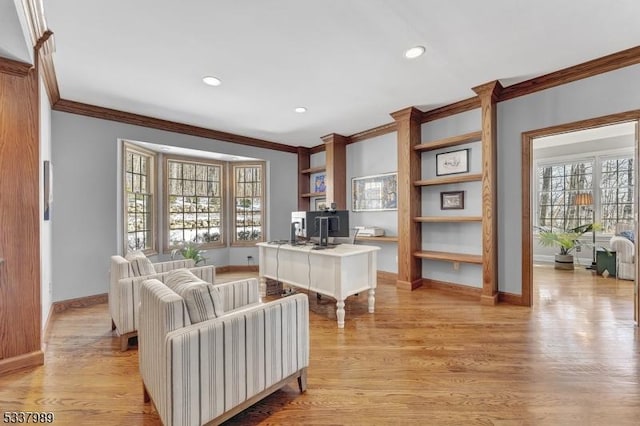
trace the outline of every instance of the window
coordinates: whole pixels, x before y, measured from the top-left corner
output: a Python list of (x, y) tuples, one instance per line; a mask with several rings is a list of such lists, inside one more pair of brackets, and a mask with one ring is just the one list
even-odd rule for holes
[(575, 202), (577, 194), (592, 191), (593, 173), (593, 160), (578, 161), (561, 164), (551, 164), (537, 167), (538, 193), (538, 225), (546, 228), (563, 229), (571, 229), (584, 224), (593, 223), (592, 206), (577, 206)]
[(210, 161), (190, 161), (172, 158), (168, 158), (166, 162), (166, 181), (167, 185), (166, 196), (168, 235), (168, 249), (186, 242), (194, 242), (199, 243), (206, 247), (221, 246), (223, 242), (224, 228), (223, 224), (224, 196), (223, 186), (224, 164)]
[(264, 225), (265, 221), (264, 200), (264, 163), (234, 163), (232, 167), (233, 185), (233, 216), (234, 220), (233, 229), (233, 245), (252, 245), (256, 242), (264, 241)]
[[(585, 158), (547, 164), (537, 166), (537, 198), (538, 202), (537, 225), (547, 228), (568, 229), (595, 222), (601, 224), (603, 233), (613, 233), (617, 222), (628, 222), (632, 220), (634, 212), (634, 194), (633, 181), (634, 167), (632, 154), (614, 156)], [(577, 194), (590, 194), (593, 205), (576, 205)]]
[(601, 164), (600, 189), (600, 215), (603, 231), (607, 233), (613, 233), (616, 223), (621, 222), (627, 222), (632, 220), (634, 211), (633, 206), (634, 195), (633, 180), (633, 158), (629, 156), (618, 158), (611, 158), (603, 160)]
[(153, 196), (155, 163), (155, 154), (124, 143), (124, 182), (125, 186), (124, 197), (124, 203), (126, 207), (125, 220), (126, 225), (125, 246), (125, 251), (140, 250), (151, 253), (156, 251), (155, 240), (155, 227), (154, 223), (155, 211)]

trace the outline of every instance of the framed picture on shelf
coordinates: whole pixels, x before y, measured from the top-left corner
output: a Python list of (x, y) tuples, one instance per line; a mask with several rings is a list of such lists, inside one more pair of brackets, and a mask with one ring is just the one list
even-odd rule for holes
[(326, 191), (325, 176), (325, 174), (319, 174), (315, 176), (314, 183), (314, 191), (315, 193), (324, 192)]
[(361, 177), (352, 178), (352, 211), (356, 212), (361, 211), (376, 211), (397, 210), (397, 172)]
[(469, 149), (463, 149), (461, 150), (452, 151), (444, 153), (436, 154), (436, 175), (439, 176), (469, 172)]
[(326, 198), (315, 198), (314, 203), (314, 210), (317, 211), (325, 210), (327, 207), (326, 202)]
[(440, 192), (441, 204), (441, 210), (458, 209), (464, 209), (464, 191), (449, 191), (447, 192)]

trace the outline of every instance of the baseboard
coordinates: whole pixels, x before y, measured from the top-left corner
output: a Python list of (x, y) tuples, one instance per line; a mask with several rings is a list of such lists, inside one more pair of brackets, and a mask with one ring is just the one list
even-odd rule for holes
[(5, 374), (11, 372), (23, 369), (28, 368), (39, 366), (44, 364), (44, 352), (41, 350), (33, 352), (13, 357), (0, 360), (0, 376)]
[(256, 272), (260, 271), (258, 265), (230, 265), (226, 267), (227, 269), (226, 273), (227, 272)]
[(505, 303), (513, 305), (522, 306), (529, 306), (523, 299), (522, 295), (504, 292), (498, 292), (498, 302)]
[(44, 328), (42, 332), (42, 349), (46, 354), (46, 348), (51, 330), (53, 322), (53, 318), (55, 314), (53, 307), (53, 303), (52, 305), (49, 309), (48, 315), (45, 324)]
[(397, 280), (396, 283), (396, 287), (399, 289), (412, 291), (419, 287), (423, 285), (423, 279), (419, 278), (413, 281), (409, 281)]
[(397, 273), (377, 270), (377, 279), (381, 281), (386, 284), (388, 283), (395, 284), (396, 281), (398, 276)]
[(98, 304), (108, 303), (108, 293), (104, 293), (100, 294), (71, 299), (55, 302), (52, 305), (50, 312), (51, 317), (51, 310), (55, 313), (63, 312), (71, 308), (82, 308), (92, 306)]
[(473, 297), (479, 299), (482, 294), (482, 289), (477, 287), (473, 287), (466, 285), (424, 278), (423, 279), (423, 287), (431, 289), (435, 289), (455, 294)]

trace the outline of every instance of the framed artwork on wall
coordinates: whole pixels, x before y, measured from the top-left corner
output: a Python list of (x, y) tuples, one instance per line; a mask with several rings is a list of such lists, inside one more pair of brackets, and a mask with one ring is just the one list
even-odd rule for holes
[(314, 183), (314, 191), (315, 193), (324, 192), (326, 191), (325, 176), (325, 174), (319, 174), (315, 176)]
[(327, 207), (326, 202), (326, 198), (315, 198), (314, 205), (314, 210), (317, 211), (325, 210)]
[(361, 177), (352, 178), (352, 211), (356, 212), (361, 211), (374, 211), (397, 210), (397, 172)]
[(51, 164), (49, 160), (45, 160), (43, 164), (43, 219), (46, 221), (50, 220), (51, 216), (52, 198), (51, 179), (52, 175), (51, 168)]
[(464, 191), (449, 191), (447, 192), (440, 192), (441, 202), (441, 210), (456, 209), (464, 209)]
[(461, 150), (452, 151), (444, 153), (436, 154), (436, 175), (439, 176), (469, 172), (469, 149), (463, 149)]

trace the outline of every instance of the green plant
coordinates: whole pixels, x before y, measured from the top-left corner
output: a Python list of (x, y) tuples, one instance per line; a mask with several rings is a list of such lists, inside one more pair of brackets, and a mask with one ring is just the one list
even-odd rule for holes
[(577, 247), (588, 246), (591, 244), (580, 240), (581, 236), (588, 232), (592, 232), (600, 228), (598, 224), (586, 224), (571, 229), (559, 231), (542, 227), (536, 227), (539, 232), (538, 236), (541, 245), (547, 247), (552, 247), (557, 245), (560, 249), (560, 255), (569, 255)]
[(188, 242), (187, 244), (181, 247), (171, 250), (171, 257), (173, 260), (178, 253), (185, 259), (190, 259), (194, 260), (196, 265), (207, 260), (203, 255), (207, 251), (201, 250), (198, 244), (192, 242)]

